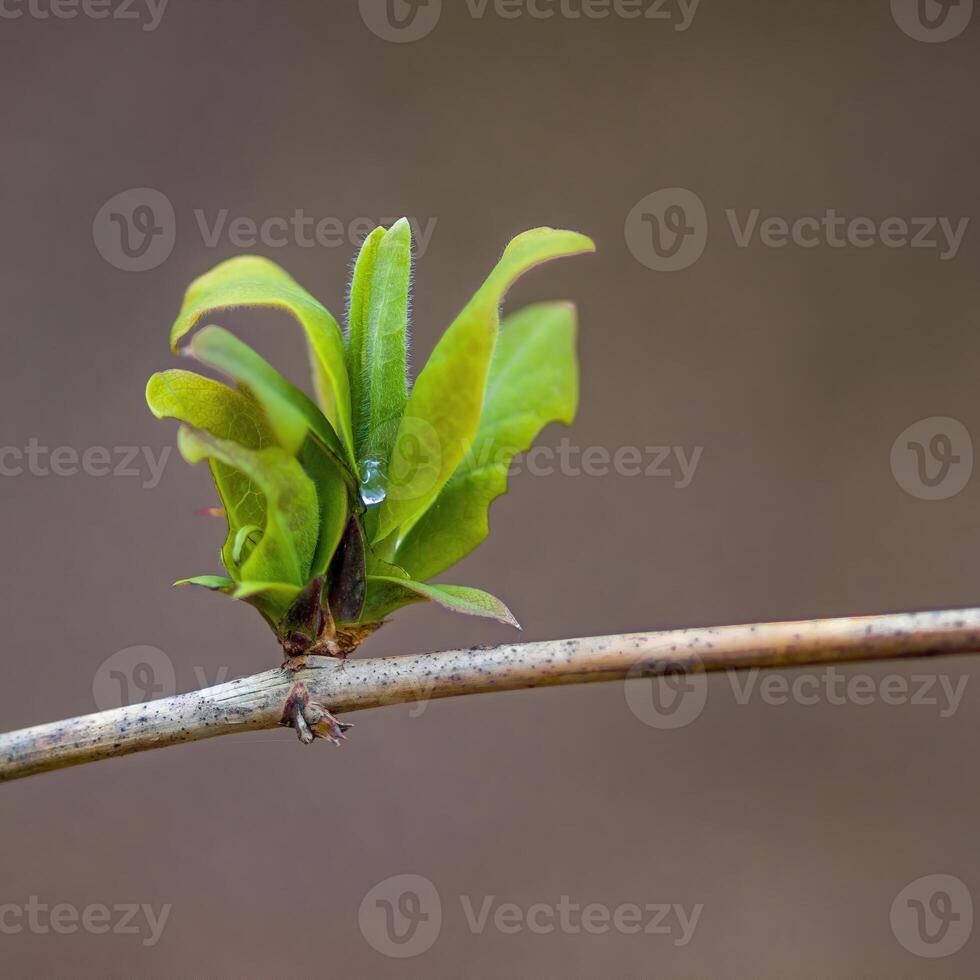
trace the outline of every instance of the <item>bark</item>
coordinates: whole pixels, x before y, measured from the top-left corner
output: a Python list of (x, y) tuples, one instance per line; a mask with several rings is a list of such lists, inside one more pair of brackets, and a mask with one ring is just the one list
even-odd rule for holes
[(720, 627), (541, 642), (391, 658), (344, 661), (314, 657), (300, 670), (277, 669), (190, 693), (0, 735), (0, 782), (56, 769), (207, 738), (288, 725), (307, 743), (318, 737), (340, 742), (347, 728), (332, 716), (384, 705), (516, 689), (661, 676), (667, 673), (794, 667), (980, 653), (980, 608), (864, 617)]

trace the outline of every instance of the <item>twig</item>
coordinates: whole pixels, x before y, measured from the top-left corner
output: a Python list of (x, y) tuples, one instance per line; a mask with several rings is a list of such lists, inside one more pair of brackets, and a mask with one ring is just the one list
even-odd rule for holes
[(195, 692), (0, 735), (0, 781), (132, 753), (233, 733), (292, 726), (305, 743), (319, 737), (339, 742), (347, 728), (331, 715), (385, 705), (496, 691), (664, 675), (668, 673), (773, 668), (980, 653), (980, 609), (960, 610), (696, 629), (556, 641), (347, 662), (316, 657), (300, 671), (273, 670)]

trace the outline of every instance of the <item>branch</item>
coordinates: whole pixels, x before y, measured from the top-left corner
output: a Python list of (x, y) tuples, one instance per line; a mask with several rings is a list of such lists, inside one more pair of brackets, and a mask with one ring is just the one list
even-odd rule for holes
[(980, 609), (959, 610), (709, 628), (533, 643), (392, 658), (345, 662), (315, 657), (303, 670), (272, 670), (199, 691), (0, 735), (0, 782), (65, 767), (228, 734), (274, 728), (282, 724), (294, 727), (304, 743), (318, 736), (339, 741), (348, 726), (339, 724), (330, 711), (343, 713), (386, 705), (496, 691), (659, 676), (669, 673), (776, 668), (980, 653)]

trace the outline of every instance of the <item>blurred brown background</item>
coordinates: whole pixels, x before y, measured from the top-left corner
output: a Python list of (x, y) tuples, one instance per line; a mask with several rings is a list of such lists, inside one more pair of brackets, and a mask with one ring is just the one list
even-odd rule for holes
[[(520, 476), (494, 510), (492, 538), (449, 577), (502, 595), (535, 638), (977, 604), (980, 499), (961, 430), (951, 434), (962, 493), (930, 501), (889, 457), (898, 435), (918, 420), (949, 417), (980, 433), (977, 234), (971, 223), (955, 255), (905, 246), (738, 247), (724, 213), (867, 218), (980, 218), (977, 174), (980, 26), (970, 3), (947, 12), (957, 36), (934, 44), (900, 29), (916, 4), (760, 0), (640, 7), (673, 18), (569, 17), (582, 3), (513, 19), (459, 0), (395, 13), (428, 35), (406, 44), (379, 37), (385, 4), (299, 0), (173, 0), (161, 11), (111, 0), (109, 19), (40, 17), (50, 0), (8, 0), (0, 25), (0, 295), (0, 447), (146, 447), (156, 456), (175, 441), (174, 427), (153, 421), (142, 400), (146, 377), (171, 363), (166, 334), (188, 280), (239, 249), (225, 232), (209, 247), (194, 214), (351, 220), (409, 215), (436, 225), (417, 267), (413, 328), (416, 367), (513, 233), (543, 223), (592, 234), (599, 254), (535, 271), (508, 303), (567, 297), (580, 304), (584, 398), (573, 430), (549, 429), (544, 445), (702, 449), (692, 481), (672, 476)], [(705, 710), (685, 728), (657, 729), (631, 712), (620, 685), (508, 694), (363, 713), (345, 747), (302, 749), (289, 732), (227, 738), (27, 780), (0, 790), (0, 906), (170, 905), (163, 935), (44, 931), (8, 907), (0, 935), (0, 973), (10, 977), (727, 978), (734, 980), (967, 979), (980, 973), (980, 937), (918, 957), (890, 918), (904, 887), (930, 874), (954, 875), (980, 900), (976, 743), (980, 714), (980, 659), (846, 670), (875, 679), (871, 703), (771, 703), (756, 690), (743, 705), (726, 677), (711, 680)], [(0, 728), (11, 729), (95, 710), (97, 700), (148, 686), (139, 666), (156, 656), (154, 679), (184, 690), (276, 664), (275, 642), (254, 613), (217, 597), (168, 588), (177, 577), (214, 571), (221, 529), (192, 515), (214, 499), (206, 474), (172, 455), (156, 487), (142, 464), (139, 477), (0, 477), (3, 646)], [(602, 933), (471, 930), (463, 906), (558, 904), (563, 895), (576, 904), (704, 906), (686, 943), (674, 909), (660, 934)], [(631, 254), (623, 227), (635, 204), (661, 188), (687, 188), (702, 200), (710, 224), (703, 257), (678, 272), (653, 271)], [(386, 955), (359, 920), (361, 901), (381, 881), (400, 873), (424, 876), (442, 898), (442, 930), (429, 950), (403, 960)], [(155, 188), (174, 206), (173, 253), (137, 273), (93, 222), (108, 200), (133, 188)], [(507, 630), (420, 606), (405, 611), (364, 650), (380, 656), (511, 640)], [(257, 244), (340, 314), (354, 245), (304, 247), (294, 238), (286, 247)], [(290, 376), (305, 377), (299, 330), (252, 315), (233, 322)], [(881, 693), (892, 677), (928, 676), (932, 704), (893, 703)], [(948, 702), (936, 674), (963, 697)]]

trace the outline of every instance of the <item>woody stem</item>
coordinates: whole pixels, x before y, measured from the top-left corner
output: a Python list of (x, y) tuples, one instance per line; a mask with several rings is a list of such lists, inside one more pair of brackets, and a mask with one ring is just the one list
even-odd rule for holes
[(206, 689), (0, 735), (0, 781), (220, 735), (274, 728), (285, 721), (304, 729), (286, 709), (299, 684), (320, 709), (341, 713), (392, 704), (525, 688), (661, 676), (666, 673), (778, 668), (980, 653), (980, 608), (696, 629), (541, 642), (401, 657), (344, 662), (315, 656), (301, 671), (272, 670)]

